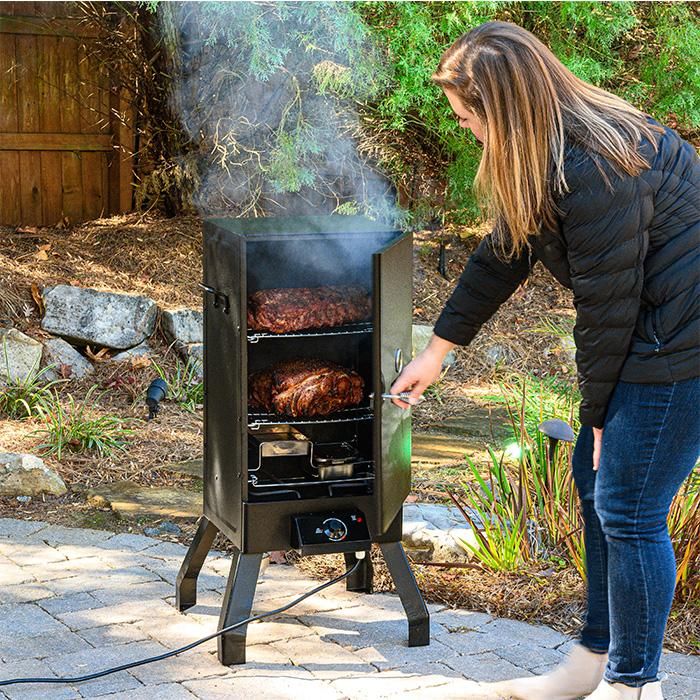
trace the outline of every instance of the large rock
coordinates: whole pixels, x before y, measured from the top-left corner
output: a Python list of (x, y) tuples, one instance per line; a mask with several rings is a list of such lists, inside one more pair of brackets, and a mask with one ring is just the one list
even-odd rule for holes
[(63, 495), (67, 490), (64, 482), (58, 474), (46, 466), (40, 458), (30, 454), (0, 453), (0, 496), (33, 496), (45, 493), (53, 495)]
[(140, 358), (149, 358), (152, 353), (148, 342), (144, 341), (144, 342), (134, 347), (121, 352), (115, 355), (111, 358), (113, 362), (132, 362), (137, 360)]
[(45, 314), (41, 324), (44, 330), (80, 343), (107, 347), (122, 350), (138, 345), (153, 333), (156, 320), (157, 308), (155, 302), (147, 297), (112, 293), (63, 285), (44, 288), (43, 294)]
[(93, 365), (71, 345), (61, 338), (54, 338), (45, 341), (43, 354), (44, 364), (48, 367), (43, 376), (49, 380), (66, 379), (79, 379), (93, 372)]
[(198, 310), (185, 308), (171, 311), (165, 310), (162, 314), (163, 327), (168, 337), (173, 341), (179, 344), (191, 344), (195, 343), (200, 344), (203, 342), (203, 317), (202, 312)]
[(188, 489), (181, 486), (173, 487), (153, 487), (145, 486), (128, 481), (101, 484), (88, 492), (88, 502), (95, 507), (110, 507), (114, 512), (127, 517), (141, 517), (196, 518), (202, 514), (202, 491)]
[[(428, 344), (433, 334), (433, 326), (417, 324), (414, 324), (412, 328), (412, 333), (413, 355), (414, 357), (422, 351)], [(456, 360), (456, 355), (454, 350), (448, 353), (443, 362), (444, 367), (453, 365)]]
[(24, 381), (34, 372), (38, 370), (42, 354), (42, 347), (41, 343), (13, 328), (8, 329), (0, 329), (0, 384), (2, 380), (19, 381)]

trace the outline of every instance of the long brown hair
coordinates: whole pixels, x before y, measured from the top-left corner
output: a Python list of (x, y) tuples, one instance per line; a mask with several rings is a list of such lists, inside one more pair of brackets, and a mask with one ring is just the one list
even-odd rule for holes
[(642, 135), (655, 144), (651, 127), (644, 114), (622, 99), (578, 78), (566, 68), (544, 44), (528, 31), (511, 23), (492, 21), (478, 26), (459, 38), (444, 53), (432, 80), (444, 89), (454, 92), (467, 108), (479, 117), (486, 129), (483, 155), (475, 179), (476, 193), (499, 230), (507, 231), (509, 236), (497, 236), (504, 256), (519, 254), (527, 244), (527, 237), (545, 226), (554, 226), (557, 212), (555, 198), (568, 192), (564, 171), (564, 159), (567, 142), (576, 143), (589, 152), (605, 158), (615, 171), (635, 176), (650, 166), (638, 151)]

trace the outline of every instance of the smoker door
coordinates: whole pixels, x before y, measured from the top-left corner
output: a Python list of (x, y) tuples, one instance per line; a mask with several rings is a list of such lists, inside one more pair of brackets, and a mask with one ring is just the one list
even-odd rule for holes
[[(404, 234), (373, 255), (374, 390), (375, 398), (387, 392), (398, 375), (402, 364), (410, 362), (412, 349), (412, 235)], [(410, 414), (392, 403), (376, 398), (374, 402), (375, 419), (374, 450), (376, 475), (375, 486), (378, 520), (382, 534), (386, 532), (401, 509), (410, 489), (411, 449)]]
[(215, 297), (213, 293), (204, 293), (204, 424), (205, 428), (204, 461), (204, 514), (218, 526), (237, 547), (242, 540), (241, 515), (245, 484), (244, 457), (247, 453), (247, 402), (245, 383), (242, 378), (247, 376), (246, 369), (245, 305), (246, 301), (246, 260), (244, 239), (206, 221), (204, 231), (204, 284), (222, 296)]

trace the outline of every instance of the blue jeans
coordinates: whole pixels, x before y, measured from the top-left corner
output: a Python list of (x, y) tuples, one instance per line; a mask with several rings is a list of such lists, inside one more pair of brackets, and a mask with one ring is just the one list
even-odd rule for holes
[(592, 470), (593, 435), (591, 428), (581, 428), (573, 456), (573, 473), (583, 510), (588, 582), (588, 609), (580, 643), (594, 651), (610, 653), (605, 675), (607, 681), (638, 687), (656, 680), (666, 625), (675, 589), (676, 564), (667, 526), (667, 517), (672, 499), (693, 469), (700, 452), (700, 377), (671, 384), (638, 384), (619, 382), (611, 398), (605, 422), (599, 472)]

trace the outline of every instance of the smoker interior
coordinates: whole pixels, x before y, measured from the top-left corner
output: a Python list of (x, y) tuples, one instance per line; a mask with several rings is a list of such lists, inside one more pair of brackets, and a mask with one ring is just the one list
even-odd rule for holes
[[(248, 502), (258, 502), (360, 496), (373, 494), (375, 476), (373, 412), (369, 396), (374, 383), (372, 358), (373, 324), (371, 320), (347, 326), (278, 335), (248, 331), (248, 374), (264, 369), (281, 360), (300, 358), (315, 358), (327, 360), (357, 372), (364, 380), (365, 396), (361, 405), (329, 416), (302, 419), (287, 418), (271, 414), (248, 412), (249, 442), (247, 472)], [(249, 241), (246, 250), (247, 272), (247, 293), (275, 287), (312, 287), (330, 285), (360, 285), (372, 293), (372, 254), (391, 240), (385, 236), (369, 237), (325, 236), (308, 239)], [(309, 441), (309, 454), (292, 457), (285, 456), (261, 458), (256, 434), (267, 431), (270, 426), (290, 427)], [(313, 458), (336, 448), (340, 446), (355, 455), (351, 464), (328, 469), (318, 469)]]

